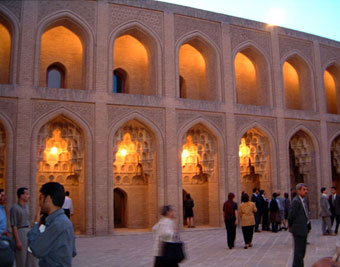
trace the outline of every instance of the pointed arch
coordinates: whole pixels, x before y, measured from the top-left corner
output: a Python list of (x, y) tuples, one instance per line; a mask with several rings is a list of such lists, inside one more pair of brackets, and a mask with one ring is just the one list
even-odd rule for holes
[(233, 68), (235, 84), (234, 86), (236, 94), (235, 102), (241, 104), (255, 105), (268, 106), (272, 106), (272, 98), (270, 62), (264, 51), (251, 41), (243, 42), (233, 50)]
[[(238, 145), (236, 151), (239, 153), (237, 157), (238, 161), (237, 163), (240, 168), (239, 172), (241, 176), (238, 180), (239, 186), (238, 184), (239, 191), (247, 191), (249, 194), (254, 187), (258, 187), (264, 190), (270, 195), (279, 185), (276, 164), (276, 144), (274, 136), (272, 132), (264, 126), (257, 122), (253, 122), (240, 129), (237, 134)], [(240, 149), (242, 142), (250, 149), (251, 155), (247, 156), (241, 160)], [(248, 190), (246, 183), (248, 178), (254, 179), (254, 177), (257, 179), (258, 185), (248, 185)], [(251, 158), (251, 169), (253, 173), (250, 170), (248, 164), (249, 159), (247, 157)], [(252, 147), (249, 148), (250, 142)], [(254, 136), (254, 141), (252, 137), (252, 136)]]
[[(110, 125), (108, 139), (108, 185), (113, 188), (117, 186), (122, 186), (115, 183), (114, 168), (114, 164), (116, 161), (116, 155), (119, 145), (123, 140), (116, 140), (115, 136), (119, 131), (122, 133), (130, 133), (130, 131), (137, 131), (137, 135), (141, 136), (144, 141), (145, 138), (142, 127), (146, 129), (145, 133), (152, 142), (153, 147), (150, 151), (152, 156), (147, 154), (138, 156), (147, 158), (146, 162), (149, 166), (147, 167), (143, 165), (145, 163), (142, 159), (142, 172), (152, 172), (152, 181), (144, 178), (142, 182), (137, 182), (137, 184), (141, 185), (140, 190), (144, 186), (148, 186), (148, 193), (144, 192), (145, 197), (153, 200), (149, 203), (154, 203), (148, 206), (148, 214), (144, 215), (143, 224), (147, 224), (147, 228), (157, 222), (155, 220), (158, 216), (158, 211), (160, 206), (164, 205), (164, 188), (165, 184), (164, 177), (164, 157), (164, 144), (162, 132), (156, 124), (151, 121), (139, 112), (134, 111), (128, 114), (126, 114)], [(114, 223), (113, 204), (109, 204), (109, 225), (113, 227)], [(135, 147), (149, 145), (147, 140), (143, 145), (142, 143), (133, 136), (132, 141)], [(141, 227), (139, 226), (133, 226), (131, 220), (127, 219), (129, 223), (127, 227)], [(136, 202), (136, 198), (130, 199), (130, 202)], [(114, 195), (111, 195), (109, 199), (113, 199)], [(128, 129), (122, 129), (127, 125)], [(133, 215), (129, 213), (130, 219)], [(121, 177), (122, 181), (125, 177)], [(129, 205), (134, 205), (130, 203)]]
[[(31, 138), (31, 170), (30, 187), (32, 196), (37, 196), (37, 187), (36, 189), (38, 168), (37, 162), (38, 156), (38, 146), (40, 141), (38, 139), (39, 133), (44, 126), (58, 119), (60, 119), (75, 127), (80, 129), (80, 132), (83, 136), (83, 151), (79, 151), (82, 153), (83, 171), (84, 199), (83, 206), (85, 217), (84, 215), (82, 230), (88, 234), (93, 234), (93, 224), (92, 217), (93, 211), (91, 203), (93, 203), (93, 176), (92, 171), (93, 139), (93, 135), (91, 129), (86, 121), (82, 119), (79, 115), (65, 107), (60, 107), (60, 106), (46, 113), (35, 120), (32, 125)], [(74, 177), (70, 176), (70, 181), (74, 181)], [(36, 198), (32, 198), (31, 202)]]
[(20, 30), (19, 24), (20, 24), (15, 15), (8, 9), (0, 4), (0, 24), (3, 24), (5, 28), (9, 31), (10, 37), (10, 43), (9, 60), (9, 64), (6, 75), (8, 76), (7, 82), (3, 80), (3, 83), (11, 84), (16, 82), (17, 78), (17, 72), (15, 71), (17, 67), (18, 48), (19, 36), (19, 28)]
[[(221, 69), (220, 62), (221, 54), (220, 49), (216, 46), (214, 41), (210, 39), (207, 35), (200, 31), (195, 30), (195, 31), (190, 32), (180, 38), (175, 44), (176, 54), (176, 96), (181, 98), (180, 87), (180, 75), (186, 84), (186, 98), (201, 100), (222, 101), (221, 82)], [(201, 65), (201, 69), (197, 69), (194, 74), (192, 67), (191, 69), (189, 63), (193, 60), (192, 53), (194, 53), (197, 62)], [(192, 58), (190, 61), (188, 57)], [(198, 91), (197, 88), (201, 88)]]
[[(207, 224), (210, 226), (220, 226), (220, 214), (212, 211), (219, 210), (224, 200), (223, 197), (225, 194), (225, 183), (224, 174), (220, 167), (224, 159), (224, 140), (220, 132), (213, 124), (201, 117), (197, 117), (187, 123), (177, 131), (177, 154), (179, 185), (178, 191), (179, 201), (179, 210), (181, 210), (183, 202), (183, 189), (192, 195), (201, 208), (197, 208), (195, 212), (195, 221), (199, 224)], [(183, 220), (183, 214), (179, 213), (180, 221)], [(185, 150), (190, 153), (184, 153)]]
[(82, 84), (81, 88), (76, 89), (88, 89), (92, 88), (93, 80), (93, 63), (94, 35), (92, 30), (88, 23), (75, 13), (69, 10), (62, 10), (53, 13), (48, 16), (44, 17), (39, 23), (37, 27), (36, 41), (35, 66), (36, 71), (34, 77), (34, 85), (39, 86), (40, 82), (41, 62), (40, 58), (41, 54), (41, 43), (43, 34), (47, 31), (58, 26), (62, 26), (74, 33), (80, 40), (82, 44), (83, 55), (82, 56), (82, 76), (80, 79)]
[(315, 97), (314, 82), (314, 78), (313, 71), (311, 67), (312, 65), (309, 60), (302, 55), (299, 51), (294, 50), (284, 56), (281, 61), (283, 82), (283, 88), (285, 88), (285, 98), (286, 108), (291, 109), (312, 110), (316, 110)]
[(13, 154), (14, 140), (13, 135), (14, 137), (14, 129), (12, 123), (6, 115), (0, 112), (0, 125), (2, 125), (5, 136), (5, 143), (6, 141), (5, 147), (5, 151), (3, 151), (4, 155), (3, 154), (4, 158), (3, 164), (4, 170), (3, 174), (5, 178), (5, 186), (8, 198), (8, 203), (12, 203), (15, 201), (16, 189), (16, 181), (14, 180), (13, 173), (13, 160), (14, 156)]
[(327, 111), (329, 113), (335, 114), (339, 114), (340, 112), (340, 63), (337, 61), (333, 59), (327, 63), (323, 69), (324, 78), (323, 81), (324, 89), (325, 91)]
[(319, 148), (317, 140), (311, 131), (303, 125), (298, 125), (288, 133), (287, 154), (289, 157), (289, 164), (288, 168), (290, 171), (290, 183), (291, 191), (294, 192), (296, 184), (302, 182), (307, 184), (309, 189), (309, 198), (308, 196), (309, 208), (313, 218), (316, 218), (318, 213), (319, 207), (317, 197), (319, 193), (317, 189), (321, 187), (320, 173), (320, 169), (319, 165), (320, 161), (319, 154)]
[[(162, 83), (161, 72), (158, 71), (162, 69), (162, 54), (160, 42), (161, 42), (157, 34), (150, 28), (144, 24), (138, 21), (131, 21), (120, 25), (113, 30), (112, 31), (109, 36), (108, 52), (109, 58), (109, 66), (108, 87), (109, 85), (108, 91), (113, 93), (112, 87), (113, 81), (113, 77), (110, 73), (116, 68), (122, 66), (114, 66), (114, 59), (116, 55), (114, 53), (114, 47), (117, 39), (122, 36), (129, 35), (138, 40), (145, 48), (147, 52), (148, 56), (148, 69), (147, 80), (149, 85), (144, 87), (140, 94), (137, 90), (137, 94), (157, 95), (162, 95)], [(134, 93), (135, 87), (132, 82), (131, 86), (134, 90), (130, 91)], [(129, 77), (132, 75), (128, 72)], [(152, 90), (148, 88), (155, 88)]]

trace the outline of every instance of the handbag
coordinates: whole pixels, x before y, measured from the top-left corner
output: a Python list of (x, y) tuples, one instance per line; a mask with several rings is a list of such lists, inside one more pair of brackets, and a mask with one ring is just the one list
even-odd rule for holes
[(174, 242), (170, 242), (162, 241), (162, 258), (163, 260), (168, 262), (179, 263), (185, 259), (184, 244), (184, 243), (180, 241)]

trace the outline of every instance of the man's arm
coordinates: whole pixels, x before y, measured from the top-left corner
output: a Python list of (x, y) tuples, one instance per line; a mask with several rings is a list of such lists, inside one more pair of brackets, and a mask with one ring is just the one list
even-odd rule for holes
[(298, 201), (294, 200), (293, 199), (290, 210), (289, 209), (288, 222), (289, 227), (291, 227), (292, 226), (297, 215), (298, 203)]
[(22, 243), (18, 233), (17, 222), (17, 211), (12, 207), (10, 210), (10, 221), (12, 228), (13, 233), (16, 245), (17, 250), (21, 251), (22, 249)]

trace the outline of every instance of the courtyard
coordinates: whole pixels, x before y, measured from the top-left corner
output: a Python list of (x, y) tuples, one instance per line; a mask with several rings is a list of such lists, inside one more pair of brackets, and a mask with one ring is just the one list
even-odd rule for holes
[[(243, 239), (241, 230), (238, 226), (235, 247), (231, 251), (227, 247), (225, 230), (221, 228), (200, 228), (186, 229), (180, 233), (181, 237), (185, 244), (187, 259), (180, 264), (180, 266), (187, 267), (192, 266), (216, 267), (229, 266), (235, 267), (256, 266), (266, 267), (275, 266), (291, 266), (292, 261), (293, 245), (292, 235), (287, 231), (282, 231), (278, 233), (267, 232), (255, 233), (253, 241), (254, 247), (247, 250), (243, 249)], [(78, 254), (73, 261), (73, 266), (78, 267), (90, 266), (113, 267), (125, 267), (142, 266), (149, 267), (153, 266), (153, 259), (152, 255), (153, 247), (153, 234), (147, 231), (139, 232), (129, 231), (119, 231), (113, 236), (91, 237), (78, 237), (76, 242)], [(307, 252), (305, 258), (305, 266), (311, 266), (314, 262), (323, 257), (332, 256), (335, 252), (335, 245), (340, 236), (322, 236), (321, 231), (321, 223), (319, 219), (312, 222), (312, 230), (307, 240), (311, 243), (307, 246)]]

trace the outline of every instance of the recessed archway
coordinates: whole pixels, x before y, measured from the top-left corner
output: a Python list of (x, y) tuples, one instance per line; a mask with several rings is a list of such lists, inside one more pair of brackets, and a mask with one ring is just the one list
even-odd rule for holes
[(333, 64), (327, 68), (324, 73), (324, 84), (326, 96), (327, 106), (327, 112), (330, 113), (335, 114), (339, 114), (339, 104), (340, 82), (340, 68), (337, 64)]
[(0, 189), (4, 189), (6, 192), (7, 182), (7, 167), (7, 138), (5, 129), (2, 123), (0, 121)]
[(217, 142), (216, 138), (203, 124), (199, 123), (190, 128), (184, 135), (182, 139), (181, 164), (182, 168), (182, 182), (183, 190), (191, 195), (195, 203), (194, 212), (196, 225), (217, 226), (216, 215), (216, 211), (219, 210), (219, 206), (218, 191), (219, 191), (218, 162)]
[(331, 156), (331, 160), (332, 178), (332, 182), (335, 187), (336, 185), (338, 192), (340, 189), (340, 135), (338, 135), (333, 141), (331, 145), (331, 152), (330, 150)]
[[(125, 212), (126, 220), (125, 227), (132, 229), (140, 229), (152, 227), (157, 211), (157, 156), (155, 144), (156, 143), (155, 136), (151, 130), (137, 120), (133, 120), (126, 123), (115, 132), (114, 139), (114, 156), (113, 165), (114, 189), (118, 188), (125, 192), (126, 205)], [(114, 214), (114, 221), (117, 220), (116, 215), (121, 216), (121, 214)]]
[(85, 220), (86, 216), (85, 209), (85, 184), (84, 161), (85, 154), (84, 137), (82, 130), (69, 119), (61, 115), (42, 126), (38, 133), (38, 158), (38, 169), (36, 181), (37, 193), (44, 183), (52, 181), (58, 182), (64, 185), (66, 191), (70, 191), (70, 196), (73, 200), (75, 212), (71, 219), (74, 225), (77, 233), (85, 233)]
[(241, 191), (251, 195), (253, 188), (258, 188), (264, 190), (267, 194), (271, 196), (273, 184), (272, 177), (272, 166), (271, 143), (269, 138), (267, 134), (255, 127), (250, 129), (242, 136), (241, 141), (239, 147), (240, 169), (241, 173)]
[(0, 84), (6, 84), (10, 83), (10, 74), (12, 46), (12, 30), (10, 24), (2, 17), (0, 12), (0, 41), (1, 39), (0, 46)]
[(291, 193), (296, 192), (296, 185), (299, 183), (306, 183), (308, 186), (308, 201), (309, 209), (313, 218), (316, 218), (318, 209), (318, 202), (316, 197), (318, 193), (316, 178), (316, 172), (315, 149), (311, 138), (304, 130), (299, 130), (290, 138), (289, 145), (289, 153), (290, 173), (290, 177)]

